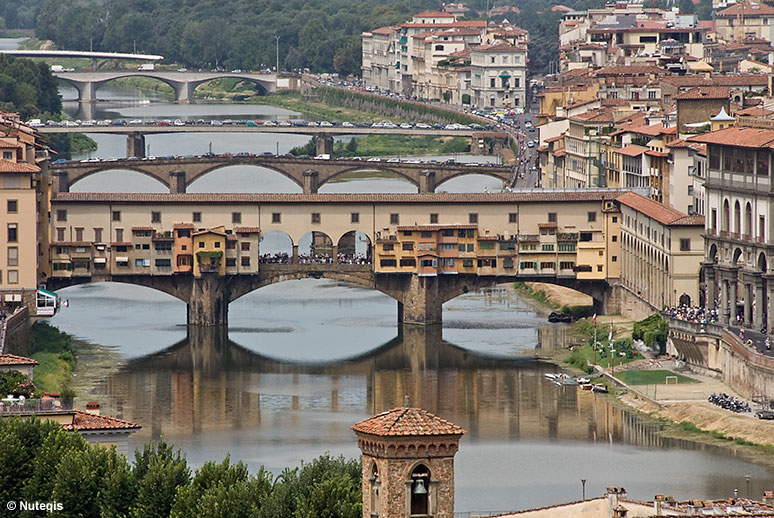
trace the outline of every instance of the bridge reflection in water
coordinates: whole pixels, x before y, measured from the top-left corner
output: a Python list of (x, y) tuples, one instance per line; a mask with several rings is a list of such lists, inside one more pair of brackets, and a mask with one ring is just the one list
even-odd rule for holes
[[(465, 350), (442, 340), (440, 326), (403, 326), (397, 337), (364, 355), (333, 363), (291, 363), (258, 355), (228, 339), (227, 334), (218, 328), (190, 327), (188, 338), (156, 354), (132, 360), (94, 390), (105, 395), (105, 412), (145, 426), (134, 438), (137, 443), (162, 437), (170, 441), (235, 429), (251, 430), (257, 435), (279, 429), (309, 428), (316, 439), (331, 443), (341, 443), (351, 439), (348, 427), (359, 419), (403, 404), (407, 397), (412, 406), (419, 406), (462, 425), (472, 440), (563, 440), (627, 442), (645, 446), (659, 446), (662, 442), (653, 425), (613, 407), (605, 399), (572, 387), (558, 387), (546, 380), (544, 373), (557, 371), (557, 366), (528, 357), (490, 356)], [(544, 349), (561, 342), (550, 332), (541, 336)]]

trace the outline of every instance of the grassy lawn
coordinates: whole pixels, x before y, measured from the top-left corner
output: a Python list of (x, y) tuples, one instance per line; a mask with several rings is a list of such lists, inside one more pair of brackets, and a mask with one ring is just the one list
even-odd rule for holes
[(72, 374), (72, 364), (62, 358), (59, 353), (45, 352), (39, 352), (32, 355), (33, 359), (39, 362), (39, 365), (34, 368), (34, 381), (38, 390), (48, 392), (62, 392), (68, 387)]
[(620, 380), (630, 385), (643, 385), (666, 384), (666, 376), (676, 376), (678, 384), (691, 383), (697, 383), (695, 379), (666, 370), (628, 370), (616, 373), (615, 377)]
[[(570, 356), (567, 362), (576, 367), (587, 372), (592, 372), (592, 366), (595, 361), (595, 353), (593, 348), (588, 344), (576, 348)], [(635, 350), (625, 341), (614, 342), (615, 351), (626, 353), (623, 357), (616, 354), (615, 359), (615, 366), (622, 365), (641, 358), (641, 355)], [(597, 351), (596, 356), (596, 364), (606, 369), (610, 368), (613, 362), (613, 358), (610, 353), (606, 343), (603, 346), (604, 351)]]
[[(303, 100), (300, 94), (296, 92), (282, 92), (282, 93), (251, 97), (250, 102), (257, 104), (262, 104), (275, 106), (299, 112), (311, 119), (334, 121), (367, 122), (375, 122), (387, 119), (385, 116), (368, 112), (345, 107), (327, 105), (323, 103)], [(389, 118), (393, 123), (411, 122), (397, 118)]]

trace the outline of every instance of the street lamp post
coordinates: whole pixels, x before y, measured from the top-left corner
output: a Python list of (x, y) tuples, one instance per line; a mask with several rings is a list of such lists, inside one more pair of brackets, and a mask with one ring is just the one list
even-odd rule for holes
[(275, 36), (276, 42), (276, 64), (275, 73), (278, 74), (279, 72), (279, 44), (280, 36)]
[(746, 483), (746, 495), (749, 500), (750, 497), (750, 481), (751, 477), (750, 475), (746, 475), (744, 476)]

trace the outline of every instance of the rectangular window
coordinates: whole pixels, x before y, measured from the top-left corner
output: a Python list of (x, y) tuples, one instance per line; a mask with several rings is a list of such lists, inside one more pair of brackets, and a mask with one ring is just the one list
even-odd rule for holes
[(598, 272), (602, 272), (603, 270), (603, 265), (597, 265), (597, 270)]
[(18, 270), (8, 270), (7, 275), (7, 280), (8, 284), (18, 284)]
[(512, 269), (514, 266), (514, 262), (512, 258), (507, 258), (503, 259), (503, 267), (507, 269)]
[(592, 240), (592, 233), (590, 232), (581, 232), (579, 235), (579, 241), (584, 242), (591, 242)]
[(475, 244), (471, 243), (469, 243), (466, 248), (467, 252), (474, 252), (475, 250)]
[(161, 212), (157, 211), (152, 211), (151, 216), (151, 222), (154, 223), (161, 223)]
[(65, 228), (63, 227), (57, 227), (56, 230), (56, 240), (61, 242), (65, 240)]
[(248, 256), (245, 256), (241, 257), (241, 266), (245, 267), (249, 267), (250, 265), (250, 257)]
[(352, 213), (351, 214), (351, 223), (359, 223), (359, 213), (354, 212)]
[(415, 267), (416, 265), (416, 260), (413, 258), (405, 258), (400, 260), (400, 266), (403, 267)]
[(241, 250), (244, 251), (249, 251), (250, 249), (251, 243), (249, 242), (241, 242)]
[(407, 251), (411, 251), (415, 248), (413, 248), (413, 243), (411, 242), (404, 242), (406, 243), (402, 243), (402, 250)]
[(443, 229), (441, 232), (442, 236), (447, 237), (453, 237), (455, 234), (454, 230), (450, 229)]
[(135, 267), (142, 267), (143, 265), (143, 259), (139, 258), (137, 259), (135, 259)]
[(66, 221), (67, 219), (67, 211), (62, 209), (60, 209), (56, 211), (56, 221)]
[(229, 267), (235, 267), (236, 265), (236, 258), (226, 258), (226, 266)]
[(18, 247), (8, 247), (7, 252), (8, 256), (7, 261), (7, 266), (18, 266)]
[(611, 259), (612, 262), (617, 262), (617, 256), (612, 256)]
[(540, 268), (541, 270), (550, 269), (554, 269), (555, 267), (555, 263), (551, 262), (541, 262), (540, 264)]
[(618, 238), (618, 236), (617, 235), (613, 235), (612, 238), (612, 242), (617, 242)]
[(16, 200), (7, 200), (7, 212), (10, 213), (17, 213), (18, 211), (18, 201)]
[(479, 244), (480, 251), (481, 250), (494, 250), (496, 244), (492, 241), (484, 241)]
[(612, 223), (616, 223), (618, 222), (618, 218), (617, 216), (613, 216), (612, 219)]
[(159, 259), (155, 259), (155, 266), (158, 267), (171, 267), (171, 259), (169, 258), (157, 258)]
[(217, 241), (212, 244), (214, 244), (214, 248), (221, 248), (221, 242), (219, 241)]
[(462, 262), (463, 267), (464, 267), (468, 268), (473, 267), (473, 260), (471, 259), (464, 259)]
[(557, 221), (557, 213), (553, 212), (549, 212), (548, 215), (548, 222), (551, 223), (556, 223)]
[(574, 269), (575, 263), (571, 261), (567, 261), (563, 262), (560, 262), (560, 269), (565, 270), (570, 270)]
[(172, 242), (168, 241), (159, 241), (154, 243), (154, 249), (157, 251), (171, 251), (172, 249)]
[(195, 222), (200, 222), (202, 221), (201, 212), (193, 212), (192, 217), (192, 221)]
[(94, 230), (94, 238), (95, 242), (100, 243), (102, 242), (102, 238), (103, 230), (102, 228), (95, 227)]
[(438, 219), (438, 214), (436, 213), (431, 213), (430, 216), (430, 224), (437, 224), (439, 220)]
[(9, 223), (7, 226), (7, 242), (18, 242), (18, 227), (16, 223)]
[(554, 245), (552, 244), (542, 244), (541, 250), (544, 252), (553, 252), (554, 250)]
[(680, 250), (683, 251), (690, 251), (691, 249), (691, 242), (690, 238), (681, 238), (680, 241)]
[(311, 223), (315, 224), (319, 224), (321, 222), (321, 218), (320, 213), (312, 213), (311, 216)]
[(383, 267), (394, 267), (397, 265), (397, 261), (394, 259), (381, 259), (380, 262), (380, 266)]
[(230, 240), (229, 239), (226, 243), (226, 249), (229, 250), (235, 250), (236, 248), (236, 241)]
[(232, 223), (237, 224), (241, 224), (242, 221), (241, 212), (232, 212)]
[(281, 213), (272, 213), (272, 222), (273, 224), (277, 224), (281, 223)]
[(530, 261), (524, 261), (520, 263), (520, 269), (534, 269), (535, 265), (535, 263)]
[(588, 212), (587, 217), (588, 218), (587, 221), (590, 222), (596, 222), (596, 217), (597, 213), (594, 211), (590, 211), (592, 212)]
[(121, 212), (119, 211), (112, 211), (112, 213), (111, 217), (112, 221), (121, 221)]
[(469, 223), (472, 224), (477, 224), (478, 222), (478, 214), (476, 213), (469, 213)]
[(383, 252), (384, 251), (393, 251), (394, 249), (394, 244), (390, 243), (386, 243), (382, 245)]
[(84, 228), (75, 228), (75, 240), (78, 241), (83, 241)]
[(511, 241), (502, 241), (504, 242), (500, 242), (500, 250), (503, 251), (511, 251), (515, 250), (515, 242)]
[(509, 223), (518, 223), (518, 213), (509, 213), (508, 220)]
[(205, 243), (202, 241), (201, 240), (198, 244), (199, 248), (203, 248), (205, 247)]
[(420, 235), (424, 238), (428, 238), (432, 237), (432, 232), (428, 231), (422, 231)]
[(559, 243), (558, 246), (558, 251), (561, 252), (575, 252), (576, 250), (576, 245), (573, 243)]
[(395, 213), (391, 214), (390, 215), (390, 223), (391, 225), (395, 225), (399, 224), (399, 214)]
[(464, 244), (459, 244), (458, 247), (458, 251), (461, 252), (465, 252), (466, 248), (466, 245)]

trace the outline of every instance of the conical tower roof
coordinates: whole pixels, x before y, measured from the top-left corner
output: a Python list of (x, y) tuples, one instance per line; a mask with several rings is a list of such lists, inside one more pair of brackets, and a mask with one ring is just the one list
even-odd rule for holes
[(465, 430), (453, 423), (419, 408), (400, 407), (379, 414), (359, 422), (351, 427), (353, 431), (372, 435), (393, 437), (402, 436), (427, 436), (450, 435), (464, 435)]

